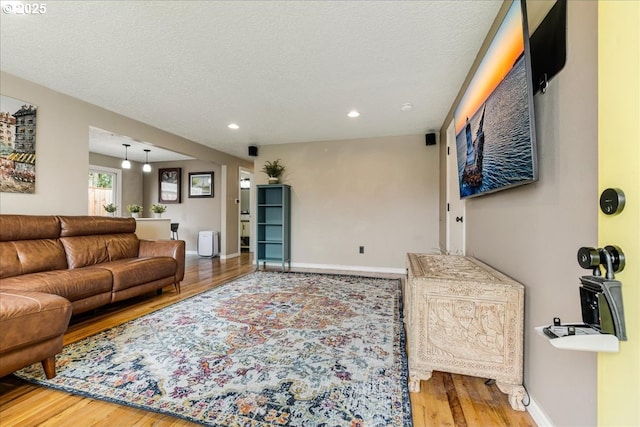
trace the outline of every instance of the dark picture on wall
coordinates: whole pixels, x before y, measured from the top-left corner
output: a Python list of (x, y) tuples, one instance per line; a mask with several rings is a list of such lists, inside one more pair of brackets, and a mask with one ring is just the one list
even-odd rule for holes
[(454, 112), (460, 195), (461, 198), (473, 197), (533, 182), (538, 179), (532, 90), (525, 3), (516, 0), (511, 5), (488, 48), (469, 85)]
[(35, 166), (36, 158), (36, 117), (37, 107), (27, 102), (0, 95), (0, 191), (10, 193), (35, 193), (36, 170)]
[(159, 188), (158, 192), (159, 196), (158, 202), (167, 204), (176, 203), (181, 203), (181, 168), (162, 168), (158, 170), (159, 176)]

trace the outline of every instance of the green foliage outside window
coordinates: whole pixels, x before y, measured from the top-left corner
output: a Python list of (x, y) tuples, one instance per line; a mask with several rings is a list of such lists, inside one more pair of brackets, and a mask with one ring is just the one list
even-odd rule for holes
[(113, 188), (113, 174), (107, 174), (91, 172), (89, 174), (89, 186), (97, 188)]

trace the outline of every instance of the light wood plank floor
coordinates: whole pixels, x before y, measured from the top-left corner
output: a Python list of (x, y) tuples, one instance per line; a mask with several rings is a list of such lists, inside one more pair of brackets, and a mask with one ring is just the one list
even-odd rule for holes
[[(168, 416), (82, 397), (33, 385), (10, 375), (0, 379), (0, 423), (1, 427), (18, 426), (72, 426), (76, 427), (153, 426), (194, 426), (194, 424)], [(415, 427), (434, 426), (476, 427), (499, 426), (536, 426), (528, 413), (512, 410), (505, 395), (500, 392), (495, 385), (485, 385), (485, 379), (435, 372), (430, 381), (422, 381), (420, 393), (411, 393), (412, 414)], [(255, 270), (248, 253), (240, 257), (224, 261), (188, 255), (186, 274), (181, 294), (177, 295), (171, 286), (165, 288), (161, 295), (150, 295), (129, 300), (92, 313), (74, 318), (64, 338), (64, 344), (73, 342), (217, 286)]]

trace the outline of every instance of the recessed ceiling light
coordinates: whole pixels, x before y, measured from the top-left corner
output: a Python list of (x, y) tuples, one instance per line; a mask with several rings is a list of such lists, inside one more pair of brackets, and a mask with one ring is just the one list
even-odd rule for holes
[(406, 112), (410, 111), (413, 109), (413, 105), (410, 103), (405, 103), (400, 106), (401, 111)]
[(360, 114), (357, 110), (353, 110), (348, 113), (348, 117), (353, 118), (355, 118), (359, 116)]
[(228, 128), (231, 129), (235, 130), (239, 129), (239, 125), (235, 123), (232, 123), (228, 125)]

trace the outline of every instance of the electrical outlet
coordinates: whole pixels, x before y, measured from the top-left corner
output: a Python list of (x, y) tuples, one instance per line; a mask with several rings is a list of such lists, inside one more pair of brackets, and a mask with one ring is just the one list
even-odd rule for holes
[(359, 246), (359, 252), (360, 254), (364, 254), (364, 246)]

